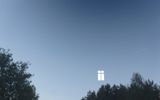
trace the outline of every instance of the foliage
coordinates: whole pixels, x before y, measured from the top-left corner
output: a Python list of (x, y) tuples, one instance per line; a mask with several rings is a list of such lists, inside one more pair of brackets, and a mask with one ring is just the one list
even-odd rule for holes
[[(160, 85), (158, 85), (152, 81), (148, 79), (149, 80), (144, 80), (142, 76), (138, 73), (134, 73), (131, 79), (131, 84), (127, 86), (121, 84), (119, 85), (115, 85), (111, 86), (110, 84), (102, 85), (97, 92), (93, 91), (94, 92), (89, 91), (87, 96), (83, 97), (82, 100), (160, 100)], [(94, 99), (92, 99), (90, 98), (94, 97)]]
[(31, 79), (32, 74), (31, 74), (26, 71), (28, 67), (28, 64), (20, 61), (21, 62), (15, 62), (12, 57), (12, 54), (5, 50), (6, 49), (0, 48), (0, 100), (38, 100), (38, 96), (35, 91), (36, 91), (35, 86), (31, 84), (30, 77)]

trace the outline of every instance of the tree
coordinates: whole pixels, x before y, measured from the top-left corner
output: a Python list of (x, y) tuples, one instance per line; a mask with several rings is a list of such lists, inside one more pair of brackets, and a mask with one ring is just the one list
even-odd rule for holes
[(36, 94), (36, 90), (34, 85), (31, 84), (31, 80), (30, 79), (32, 75), (26, 71), (28, 67), (28, 64), (24, 62), (20, 61), (14, 61), (11, 53), (8, 51), (2, 48), (0, 48), (0, 100), (38, 100), (38, 95)]
[(126, 86), (121, 84), (119, 85), (114, 85), (112, 86), (108, 84), (104, 85), (101, 86), (97, 92), (91, 92), (90, 90), (89, 94), (94, 94), (94, 98), (96, 98), (97, 99), (92, 99), (93, 95), (88, 95), (84, 98), (81, 100), (160, 100), (160, 85), (156, 84), (152, 81), (148, 79), (149, 80), (144, 80), (142, 76), (138, 73), (133, 73), (133, 75), (131, 79), (131, 84)]
[(143, 86), (143, 82), (144, 80), (142, 76), (138, 73), (133, 73), (131, 80), (131, 85), (139, 87), (142, 87)]
[(91, 92), (93, 91), (90, 91), (88, 92), (86, 97), (82, 98), (82, 100), (96, 100), (96, 96), (95, 91)]

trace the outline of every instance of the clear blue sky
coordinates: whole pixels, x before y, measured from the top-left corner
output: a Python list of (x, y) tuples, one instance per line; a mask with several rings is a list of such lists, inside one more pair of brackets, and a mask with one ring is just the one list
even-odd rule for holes
[[(85, 96), (88, 90), (97, 90), (101, 84), (109, 83), (112, 84), (117, 84), (121, 83), (126, 84), (130, 83), (130, 79), (133, 72), (139, 72), (146, 78), (150, 78), (159, 83), (160, 69), (160, 0), (0, 0), (0, 47), (11, 50), (11, 52), (16, 60), (20, 60), (31, 63), (28, 71), (35, 75), (32, 79), (40, 96), (40, 100), (80, 100), (82, 96)], [(98, 69), (104, 69), (106, 78), (105, 82), (98, 82), (96, 74)]]

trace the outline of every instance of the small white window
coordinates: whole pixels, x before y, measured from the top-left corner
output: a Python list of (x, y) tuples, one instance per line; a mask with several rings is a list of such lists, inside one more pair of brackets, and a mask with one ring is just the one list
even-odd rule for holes
[(98, 81), (104, 81), (104, 71), (102, 70), (98, 70)]

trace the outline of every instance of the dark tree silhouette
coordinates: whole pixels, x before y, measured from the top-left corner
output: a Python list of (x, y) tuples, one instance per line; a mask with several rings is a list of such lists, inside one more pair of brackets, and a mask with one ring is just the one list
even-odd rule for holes
[[(119, 85), (115, 85), (111, 86), (110, 84), (102, 85), (97, 92), (93, 91), (94, 92), (89, 91), (87, 96), (83, 97), (82, 100), (160, 100), (160, 85), (159, 85), (148, 79), (149, 80), (144, 80), (142, 76), (138, 73), (134, 73), (131, 79), (131, 84), (126, 86), (121, 84)], [(95, 97), (94, 98), (94, 99), (91, 98)]]
[(35, 90), (35, 86), (31, 84), (31, 82), (30, 77), (33, 75), (26, 71), (28, 67), (28, 64), (20, 61), (21, 62), (15, 62), (13, 59), (12, 54), (5, 50), (6, 49), (0, 48), (0, 100), (38, 100), (38, 95), (37, 95)]

